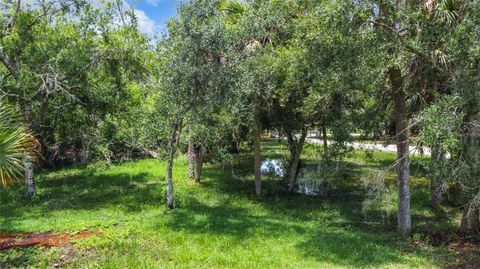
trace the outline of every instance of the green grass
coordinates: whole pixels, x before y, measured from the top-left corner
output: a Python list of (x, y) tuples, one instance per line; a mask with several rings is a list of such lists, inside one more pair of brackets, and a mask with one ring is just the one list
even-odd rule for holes
[[(24, 248), (0, 252), (0, 268), (20, 267), (49, 268), (54, 264), (67, 268), (438, 268), (454, 261), (454, 251), (442, 246), (432, 246), (425, 238), (434, 226), (441, 231), (454, 229), (458, 223), (457, 211), (447, 214), (448, 209), (432, 210), (428, 204), (429, 198), (423, 171), (413, 169), (412, 192), (413, 223), (416, 234), (404, 238), (395, 231), (394, 216), (388, 223), (372, 220), (366, 222), (362, 210), (363, 192), (358, 182), (360, 177), (370, 169), (390, 164), (394, 158), (393, 154), (375, 152), (367, 162), (363, 151), (355, 151), (348, 159), (345, 172), (332, 184), (341, 186), (336, 193), (318, 197), (282, 194), (285, 183), (270, 177), (264, 177), (262, 198), (255, 198), (252, 170), (252, 157), (248, 152), (237, 156), (234, 166), (206, 165), (202, 184), (196, 184), (187, 179), (187, 166), (184, 157), (177, 158), (174, 171), (175, 197), (176, 209), (170, 211), (165, 209), (165, 162), (146, 160), (124, 163), (108, 169), (76, 168), (41, 173), (37, 181), (38, 195), (31, 201), (24, 199), (22, 185), (0, 191), (0, 231), (7, 232), (68, 231), (89, 230), (101, 232), (101, 236), (77, 242), (74, 248)], [(265, 155), (272, 157), (286, 156), (285, 146), (272, 142), (263, 144)], [(316, 146), (310, 145), (305, 152), (305, 162), (314, 162), (318, 157)], [(393, 172), (389, 172), (389, 180), (394, 180)]]

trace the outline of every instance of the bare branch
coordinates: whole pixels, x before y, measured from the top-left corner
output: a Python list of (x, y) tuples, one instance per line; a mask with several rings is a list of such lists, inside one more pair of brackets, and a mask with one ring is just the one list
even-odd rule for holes
[(17, 0), (15, 11), (14, 16), (13, 14), (12, 20), (7, 26), (7, 28), (3, 36), (8, 36), (12, 32), (14, 27), (16, 23), (16, 21), (21, 10), (21, 0)]
[(15, 79), (18, 80), (19, 78), (19, 71), (16, 65), (11, 60), (4, 52), (2, 47), (0, 45), (0, 60), (8, 70)]

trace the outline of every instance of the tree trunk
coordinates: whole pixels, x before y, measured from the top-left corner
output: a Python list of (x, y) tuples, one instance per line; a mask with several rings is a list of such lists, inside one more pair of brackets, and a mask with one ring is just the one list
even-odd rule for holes
[(469, 122), (471, 124), (464, 131), (462, 140), (463, 144), (463, 149), (462, 156), (464, 164), (468, 166), (468, 173), (464, 179), (463, 177), (463, 186), (462, 199), (464, 206), (463, 214), (461, 224), (461, 230), (466, 233), (480, 235), (480, 204), (476, 196), (479, 195), (478, 183), (478, 179), (480, 172), (479, 166), (478, 165), (480, 157), (480, 117), (477, 113), (469, 116), (465, 122)]
[(188, 144), (187, 156), (188, 158), (188, 175), (189, 179), (196, 179), (195, 172), (195, 162), (196, 156), (195, 151), (194, 144), (192, 139), (189, 139)]
[(174, 195), (173, 182), (173, 163), (175, 154), (178, 146), (180, 134), (181, 124), (174, 126), (169, 143), (169, 153), (167, 161), (167, 208), (172, 209), (174, 208), (174, 198), (173, 193)]
[(288, 183), (287, 191), (288, 193), (292, 193), (294, 189), (298, 174), (298, 171), (301, 154), (303, 150), (303, 148), (307, 134), (307, 130), (305, 128), (302, 132), (302, 133), (301, 137), (299, 141), (296, 141), (294, 137), (290, 136), (289, 141), (294, 145), (290, 145), (290, 149), (292, 157), (292, 159), (290, 167)]
[(81, 139), (80, 159), (80, 164), (83, 165), (87, 164), (89, 160), (89, 158), (90, 152), (89, 154), (90, 145), (89, 138), (85, 135), (83, 135)]
[(328, 142), (327, 133), (327, 129), (325, 125), (322, 125), (322, 133), (323, 141), (324, 153), (326, 154), (328, 150)]
[(401, 88), (401, 71), (396, 68), (390, 68), (390, 78), (395, 97), (395, 121), (396, 129), (397, 151), (397, 175), (398, 197), (398, 228), (401, 233), (406, 234), (411, 231), (410, 195), (409, 190), (409, 141), (408, 118), (408, 114), (406, 102), (406, 94)]
[(479, 208), (473, 207), (475, 208), (471, 208), (468, 204), (464, 207), (461, 223), (461, 228), (462, 232), (472, 234), (480, 234), (480, 215)]
[(431, 202), (433, 207), (438, 207), (442, 200), (444, 180), (442, 171), (444, 163), (445, 155), (446, 154), (442, 154), (436, 147), (432, 147), (431, 152), (431, 161), (434, 162), (434, 171), (431, 172), (430, 186), (432, 198), (431, 196)]
[(255, 179), (255, 192), (256, 196), (260, 196), (261, 194), (261, 130), (258, 126), (255, 128), (254, 139), (254, 159), (255, 165), (254, 163)]
[(167, 162), (167, 206), (169, 209), (173, 209), (174, 205), (173, 188), (173, 166), (174, 152), (173, 147), (170, 151)]
[(294, 153), (292, 157), (292, 161), (290, 167), (288, 185), (287, 193), (292, 193), (295, 186), (297, 175), (300, 158), (300, 155), (297, 148)]
[(205, 147), (201, 146), (198, 151), (196, 158), (196, 171), (195, 180), (198, 184), (200, 182), (203, 168), (204, 159), (205, 151), (206, 151)]
[(36, 193), (36, 189), (34, 179), (34, 167), (32, 157), (27, 153), (25, 153), (23, 159), (24, 166), (25, 172), (26, 195), (28, 198), (32, 198)]

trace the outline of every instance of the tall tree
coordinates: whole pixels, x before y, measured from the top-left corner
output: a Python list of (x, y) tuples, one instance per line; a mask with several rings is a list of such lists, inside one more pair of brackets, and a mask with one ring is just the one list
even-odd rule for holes
[[(78, 0), (63, 0), (61, 1), (31, 1), (27, 2), (17, 1), (8, 1), (0, 3), (8, 15), (0, 19), (0, 57), (5, 68), (0, 68), (1, 83), (0, 87), (1, 93), (9, 102), (17, 104), (22, 114), (24, 124), (29, 131), (35, 133), (44, 149), (42, 159), (50, 164), (66, 148), (65, 144), (75, 145), (80, 144), (79, 153), (73, 158), (77, 162), (85, 162), (89, 160), (91, 139), (88, 134), (98, 134), (98, 125), (106, 120), (109, 115), (115, 117), (122, 103), (117, 100), (128, 100), (131, 88), (125, 87), (125, 77), (131, 79), (141, 72), (133, 72), (123, 67), (128, 66), (136, 70), (139, 66), (136, 56), (136, 51), (146, 44), (147, 39), (137, 33), (134, 14), (129, 11), (130, 23), (119, 26), (113, 23), (118, 13), (112, 12), (111, 3), (100, 10), (95, 9), (87, 2)], [(35, 195), (35, 187), (33, 179), (33, 165), (30, 158), (24, 158), (29, 180), (27, 186), (29, 196)], [(73, 125), (79, 133), (66, 132)], [(138, 47), (132, 50), (132, 42)]]
[[(159, 74), (161, 82), (160, 87), (163, 110), (169, 121), (170, 130), (168, 138), (167, 181), (167, 208), (173, 208), (173, 161), (178, 145), (181, 132), (186, 122), (191, 132), (189, 140), (194, 138), (196, 133), (194, 121), (202, 117), (201, 113), (212, 111), (201, 107), (215, 106), (216, 97), (215, 77), (222, 66), (222, 55), (221, 51), (222, 45), (223, 24), (219, 19), (219, 1), (192, 0), (181, 4), (178, 10), (179, 18), (170, 20), (168, 24), (169, 35), (166, 39), (159, 43), (158, 50), (161, 56), (165, 59)], [(205, 146), (202, 140), (196, 146), (194, 140), (188, 143), (200, 148), (200, 153), (196, 154), (197, 164), (196, 176), (199, 181), (203, 164), (203, 153)], [(191, 151), (190, 167), (193, 168), (193, 155)]]

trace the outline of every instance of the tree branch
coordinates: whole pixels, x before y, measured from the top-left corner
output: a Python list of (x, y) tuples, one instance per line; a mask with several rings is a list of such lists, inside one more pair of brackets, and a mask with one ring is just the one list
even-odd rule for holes
[(17, 81), (19, 78), (19, 74), (18, 69), (15, 65), (10, 59), (4, 52), (2, 47), (0, 45), (0, 60), (8, 70), (11, 74)]

